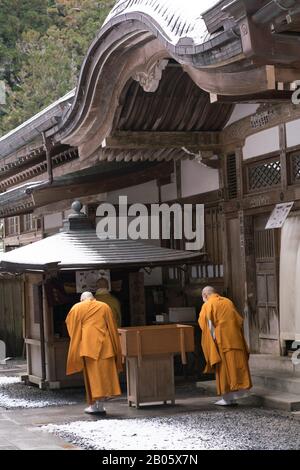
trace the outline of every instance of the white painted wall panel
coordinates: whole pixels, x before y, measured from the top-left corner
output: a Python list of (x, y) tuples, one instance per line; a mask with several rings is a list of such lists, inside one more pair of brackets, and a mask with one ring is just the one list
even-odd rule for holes
[(212, 191), (218, 190), (220, 186), (218, 170), (212, 169), (205, 166), (193, 160), (186, 160), (182, 162), (182, 196), (187, 197)]
[(246, 140), (245, 145), (243, 149), (243, 156), (244, 160), (258, 156), (267, 154), (275, 151), (279, 151), (280, 146), (279, 143), (279, 127), (275, 127), (270, 129), (265, 130), (248, 137)]
[(300, 120), (296, 120), (286, 124), (287, 140), (287, 145), (288, 147), (292, 147), (298, 145), (300, 145)]

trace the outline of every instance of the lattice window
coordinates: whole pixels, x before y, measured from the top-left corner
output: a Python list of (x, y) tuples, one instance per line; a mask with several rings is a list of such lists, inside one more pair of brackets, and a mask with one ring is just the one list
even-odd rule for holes
[(281, 183), (281, 162), (278, 160), (274, 160), (254, 165), (248, 166), (248, 190), (253, 191), (275, 186)]
[(292, 171), (292, 183), (299, 182), (300, 180), (300, 153), (298, 154), (296, 154), (292, 155), (291, 169)]

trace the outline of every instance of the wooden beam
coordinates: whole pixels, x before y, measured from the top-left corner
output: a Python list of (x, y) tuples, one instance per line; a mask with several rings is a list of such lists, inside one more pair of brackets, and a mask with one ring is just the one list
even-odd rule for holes
[(292, 91), (282, 90), (278, 90), (276, 91), (272, 91), (261, 93), (249, 95), (237, 96), (227, 96), (215, 94), (210, 94), (210, 102), (213, 103), (236, 104), (243, 103), (261, 103), (270, 102), (277, 103), (291, 101), (292, 97)]
[(263, 92), (276, 89), (275, 67), (271, 65), (267, 65), (257, 66), (247, 70), (245, 70), (241, 67), (235, 72), (226, 72), (212, 69), (208, 71), (197, 69), (189, 65), (183, 66), (183, 68), (197, 85), (204, 90), (210, 93), (237, 96), (241, 96)]
[(220, 132), (136, 132), (118, 131), (107, 137), (104, 146), (108, 148), (125, 149), (158, 149), (183, 148), (181, 147), (196, 148), (199, 150), (212, 150), (218, 148), (220, 144)]
[(232, 213), (230, 212), (236, 213), (240, 210), (246, 210), (248, 214), (258, 214), (261, 210), (261, 212), (265, 212), (270, 209), (276, 204), (280, 202), (289, 202), (297, 199), (296, 189), (289, 189), (284, 192), (280, 189), (276, 189), (261, 193), (250, 195), (248, 195), (242, 199), (230, 201), (224, 203), (224, 212), (227, 214)]
[(60, 201), (74, 199), (101, 194), (115, 190), (125, 188), (150, 181), (155, 180), (163, 175), (170, 175), (174, 170), (174, 166), (173, 162), (165, 162), (158, 164), (153, 167), (134, 171), (125, 174), (115, 173), (110, 175), (106, 174), (105, 175), (101, 174), (95, 176), (92, 180), (83, 183), (77, 182), (72, 184), (55, 186), (55, 184), (35, 191), (33, 190), (32, 196), (33, 196), (35, 207), (39, 207)]
[[(299, 63), (300, 43), (296, 40), (281, 34), (273, 34), (271, 25), (279, 22), (281, 10), (278, 5), (269, 3), (268, 7), (273, 9), (276, 15), (263, 13), (263, 8), (252, 17), (245, 12), (243, 5), (246, 2), (242, 2), (231, 2), (228, 8), (231, 12), (239, 24), (240, 29), (243, 53), (247, 57), (258, 61), (262, 60), (266, 63), (273, 64), (277, 63), (288, 64)], [(240, 7), (235, 8), (233, 4), (240, 4)], [(279, 8), (277, 12), (274, 10)], [(286, 14), (289, 12), (286, 9)]]
[[(35, 217), (42, 217), (46, 215), (50, 215), (54, 213), (66, 211), (70, 209), (72, 202), (74, 202), (74, 198), (66, 199), (42, 206), (34, 209), (33, 213)], [(80, 197), (80, 202), (84, 205), (82, 206), (88, 205), (92, 203), (96, 203), (98, 205), (101, 203), (106, 201), (106, 193), (102, 194), (92, 195), (85, 197)]]

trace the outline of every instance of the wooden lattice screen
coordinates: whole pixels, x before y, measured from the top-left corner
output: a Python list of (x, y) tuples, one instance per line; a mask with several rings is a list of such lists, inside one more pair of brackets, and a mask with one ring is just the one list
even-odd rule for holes
[(257, 162), (246, 165), (246, 178), (247, 188), (248, 192), (261, 190), (273, 187), (279, 185), (281, 181), (281, 163), (279, 157), (274, 157), (276, 158), (269, 159), (262, 162)]
[(238, 194), (237, 176), (236, 161), (236, 154), (232, 154), (227, 156), (227, 185), (228, 197), (229, 199), (233, 199), (237, 198)]

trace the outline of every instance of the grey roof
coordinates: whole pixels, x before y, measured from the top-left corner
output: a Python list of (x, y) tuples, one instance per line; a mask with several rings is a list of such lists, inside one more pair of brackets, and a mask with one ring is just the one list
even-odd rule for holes
[(25, 183), (19, 186), (6, 191), (0, 194), (0, 217), (7, 217), (17, 215), (17, 214), (28, 213), (32, 211), (34, 204), (33, 198), (28, 191), (33, 191), (33, 189), (38, 187), (44, 183), (42, 182), (32, 182), (30, 183)]
[(16, 202), (22, 199), (29, 194), (27, 192), (44, 184), (44, 182), (40, 181), (37, 182), (33, 182), (25, 183), (21, 185), (8, 190), (0, 194), (0, 202), (1, 206), (6, 204), (10, 204), (12, 202)]
[(175, 46), (182, 37), (187, 37), (193, 40), (194, 44), (201, 44), (209, 39), (209, 35), (204, 21), (201, 15), (222, 1), (218, 0), (126, 0), (119, 0), (114, 7), (106, 20), (105, 24), (120, 15), (129, 15), (139, 13), (151, 17), (159, 26), (163, 30), (167, 40)]
[(4, 271), (25, 271), (46, 270), (51, 268), (64, 269), (79, 269), (123, 267), (146, 267), (176, 264), (184, 264), (185, 261), (198, 257), (200, 253), (174, 250), (162, 248), (151, 244), (128, 240), (107, 240), (98, 238), (95, 230), (90, 229), (86, 229), (59, 233), (24, 247), (18, 248), (3, 255), (0, 262), (0, 269)]
[(31, 142), (39, 136), (45, 131), (57, 124), (60, 119), (71, 103), (75, 95), (75, 89), (74, 89), (56, 101), (51, 104), (46, 108), (23, 123), (19, 126), (0, 138), (0, 159), (6, 156), (27, 144)]

